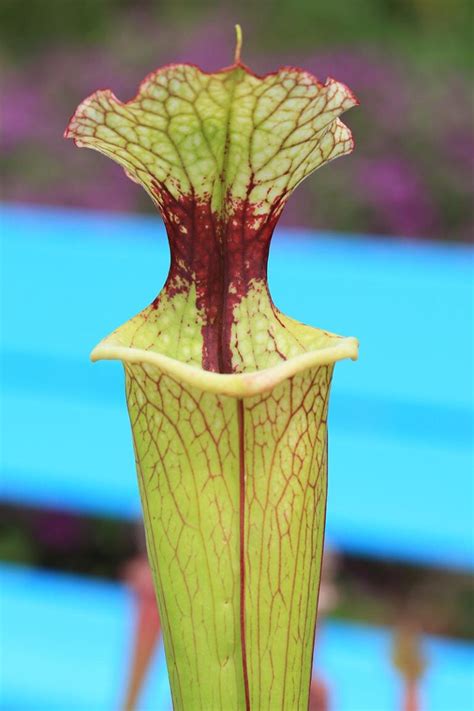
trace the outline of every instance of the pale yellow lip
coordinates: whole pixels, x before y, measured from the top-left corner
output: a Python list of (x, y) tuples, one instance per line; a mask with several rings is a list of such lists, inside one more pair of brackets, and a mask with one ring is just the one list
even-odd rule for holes
[(110, 336), (99, 343), (90, 355), (92, 361), (105, 360), (118, 360), (124, 362), (151, 366), (191, 386), (207, 392), (238, 398), (250, 397), (270, 391), (281, 382), (303, 371), (315, 366), (329, 365), (344, 359), (357, 360), (359, 344), (357, 339), (353, 337), (343, 338), (335, 345), (309, 351), (295, 356), (274, 366), (262, 370), (237, 374), (222, 374), (209, 371), (187, 364), (163, 354), (142, 349), (125, 346)]

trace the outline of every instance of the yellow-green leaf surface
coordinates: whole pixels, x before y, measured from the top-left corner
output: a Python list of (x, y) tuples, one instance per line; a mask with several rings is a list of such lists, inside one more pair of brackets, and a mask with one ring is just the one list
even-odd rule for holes
[(233, 710), (307, 709), (323, 539), (327, 480), (326, 414), (333, 363), (345, 357), (357, 358), (357, 341), (306, 326), (282, 314), (273, 303), (267, 285), (267, 261), (272, 233), (287, 199), (299, 182), (325, 163), (352, 150), (352, 136), (338, 116), (357, 102), (347, 87), (331, 79), (322, 84), (306, 72), (289, 66), (259, 78), (236, 58), (233, 66), (210, 75), (191, 65), (170, 65), (148, 75), (134, 99), (124, 104), (109, 91), (96, 92), (79, 106), (65, 134), (78, 144), (98, 150), (120, 163), (131, 178), (144, 186), (163, 216), (170, 244), (171, 264), (166, 284), (151, 305), (103, 340), (91, 357), (123, 360), (150, 559), (154, 573), (175, 710)]
[(326, 414), (332, 366), (312, 368), (279, 384), (268, 394), (239, 399), (213, 394), (185, 385), (147, 364), (127, 366), (127, 398), (133, 431), (150, 560), (155, 579), (162, 621), (174, 707), (183, 710), (272, 709), (307, 709), (324, 529), (327, 480)]

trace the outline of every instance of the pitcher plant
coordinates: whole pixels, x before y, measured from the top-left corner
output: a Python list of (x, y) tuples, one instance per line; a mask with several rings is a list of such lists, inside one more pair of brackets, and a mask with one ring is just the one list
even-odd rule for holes
[(172, 258), (166, 283), (153, 302), (97, 345), (91, 360), (120, 360), (124, 364), (127, 397), (149, 555), (157, 595), (174, 710), (305, 710), (308, 704), (324, 534), (327, 485), (327, 418), (330, 383), (336, 360), (357, 358), (358, 341), (310, 327), (283, 314), (273, 303), (267, 283), (267, 262), (272, 234), (289, 195), (302, 180), (322, 165), (353, 150), (352, 135), (338, 116), (358, 103), (348, 87), (330, 78), (324, 84), (302, 69), (287, 67), (263, 76), (256, 75), (240, 60), (241, 36), (239, 27), (233, 66), (209, 74), (190, 64), (170, 64), (147, 75), (133, 100), (123, 104), (110, 90), (97, 91), (79, 105), (65, 133), (79, 146), (92, 148), (119, 162), (129, 177), (145, 188), (164, 219)]

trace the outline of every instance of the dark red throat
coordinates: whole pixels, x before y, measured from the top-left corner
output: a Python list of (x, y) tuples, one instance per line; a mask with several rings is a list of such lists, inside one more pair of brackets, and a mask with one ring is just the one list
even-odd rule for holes
[[(223, 373), (233, 373), (231, 342), (231, 334), (234, 317), (234, 309), (248, 293), (254, 281), (267, 284), (267, 264), (271, 238), (283, 205), (277, 203), (268, 214), (256, 215), (256, 206), (246, 201), (227, 201), (229, 215), (216, 214), (211, 208), (211, 199), (199, 200), (192, 195), (176, 199), (161, 185), (155, 184), (155, 193), (166, 226), (171, 254), (171, 266), (164, 290), (169, 298), (194, 286), (196, 290), (196, 307), (204, 318), (202, 367), (211, 371)], [(159, 303), (159, 296), (154, 304)]]

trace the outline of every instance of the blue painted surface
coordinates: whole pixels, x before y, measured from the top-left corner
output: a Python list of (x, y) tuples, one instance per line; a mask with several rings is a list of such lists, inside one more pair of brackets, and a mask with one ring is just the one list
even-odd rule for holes
[[(0, 677), (0, 707), (12, 711), (116, 711), (124, 688), (132, 633), (133, 605), (128, 590), (118, 585), (2, 565), (0, 569), (0, 587), (2, 658)], [(329, 685), (333, 711), (391, 711), (400, 708), (400, 683), (390, 664), (391, 636), (386, 630), (330, 621), (323, 624), (317, 636), (315, 667)], [(423, 644), (429, 668), (421, 688), (423, 707), (432, 711), (467, 711), (474, 704), (474, 646), (465, 643), (427, 638)], [(139, 711), (167, 711), (171, 708), (163, 649), (159, 646), (142, 695)]]
[[(310, 324), (361, 339), (360, 360), (336, 365), (330, 417), (330, 487), (328, 507), (328, 537), (334, 544), (358, 552), (461, 567), (474, 564), (472, 458), (473, 404), (472, 355), (472, 250), (466, 247), (304, 233), (282, 229), (275, 237), (270, 259), (270, 283), (276, 304), (287, 313)], [(139, 507), (120, 364), (114, 363), (89, 364), (88, 353), (100, 339), (152, 301), (166, 277), (168, 254), (162, 223), (155, 218), (9, 206), (1, 209), (4, 297), (1, 339), (3, 416), (2, 498), (128, 517), (138, 516)]]

